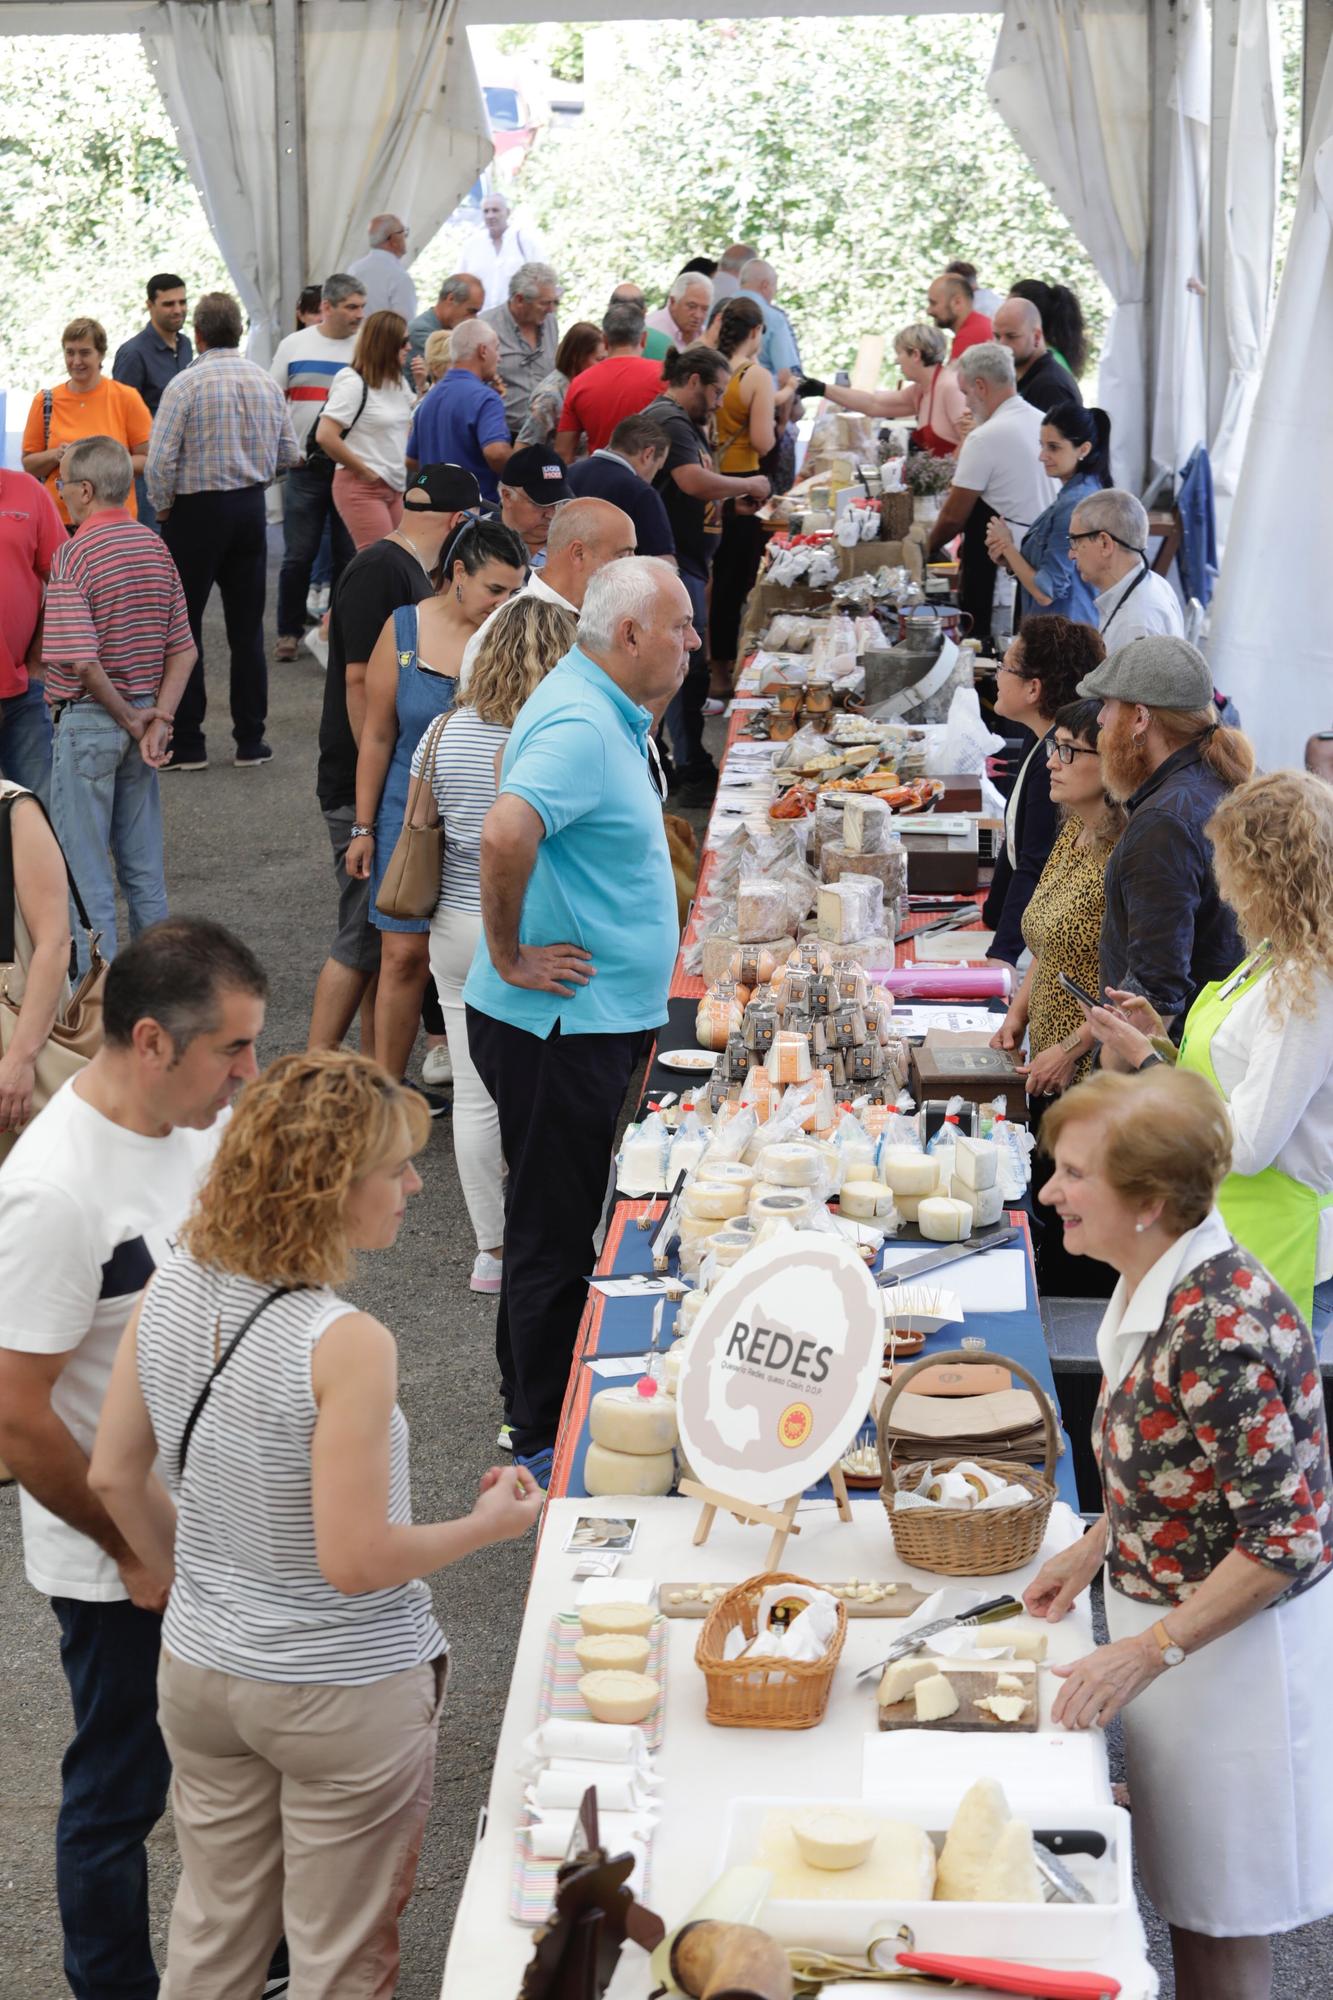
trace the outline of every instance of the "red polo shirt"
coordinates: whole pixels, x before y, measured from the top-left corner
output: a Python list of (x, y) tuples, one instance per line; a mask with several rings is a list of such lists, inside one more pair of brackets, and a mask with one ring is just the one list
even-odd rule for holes
[(560, 432), (587, 433), (589, 454), (607, 446), (616, 427), (626, 417), (642, 412), (662, 391), (661, 363), (636, 356), (615, 356), (589, 367), (573, 380), (567, 393), (558, 426)]
[(993, 337), (992, 318), (974, 309), (954, 333), (949, 359), (954, 363), (971, 346), (990, 341)]
[(29, 686), (26, 658), (41, 608), (43, 588), (56, 552), (68, 539), (56, 507), (41, 482), (21, 470), (0, 470), (0, 700), (20, 696)]

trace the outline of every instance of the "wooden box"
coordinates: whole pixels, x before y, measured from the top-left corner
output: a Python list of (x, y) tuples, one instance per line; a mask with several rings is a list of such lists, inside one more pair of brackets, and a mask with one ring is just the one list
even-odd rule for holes
[(935, 1031), (912, 1054), (913, 1078), (912, 1087), (919, 1102), (927, 1098), (946, 1099), (957, 1096), (976, 1104), (990, 1103), (1003, 1095), (1007, 1117), (1014, 1122), (1027, 1122), (1027, 1101), (1023, 1078), (1016, 1073), (1012, 1052), (990, 1049), (987, 1035)]
[(900, 835), (907, 862), (908, 889), (910, 894), (975, 894), (979, 885), (979, 852), (977, 820), (963, 817), (952, 821), (942, 814), (916, 819), (902, 815), (895, 817), (895, 826)]

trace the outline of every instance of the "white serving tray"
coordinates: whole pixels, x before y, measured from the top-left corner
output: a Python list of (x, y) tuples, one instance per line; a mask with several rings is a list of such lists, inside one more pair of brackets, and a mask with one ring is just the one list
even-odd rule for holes
[[(1109, 1845), (1101, 1859), (1076, 1855), (1061, 1857), (1098, 1899), (1094, 1905), (899, 1901), (769, 1900), (763, 1912), (763, 1925), (779, 1942), (814, 1946), (845, 1954), (863, 1954), (872, 1932), (903, 1922), (913, 1929), (916, 1950), (1041, 1961), (1047, 1958), (1085, 1963), (1113, 1951), (1123, 1922), (1134, 1906), (1129, 1814), (1116, 1806), (1090, 1805), (1057, 1815), (1057, 1823), (1105, 1833)], [(731, 1801), (724, 1824), (718, 1871), (753, 1864), (764, 1819), (775, 1808), (827, 1806), (923, 1826), (940, 1849), (952, 1814), (884, 1800), (843, 1799), (825, 1800), (806, 1796), (737, 1797)]]

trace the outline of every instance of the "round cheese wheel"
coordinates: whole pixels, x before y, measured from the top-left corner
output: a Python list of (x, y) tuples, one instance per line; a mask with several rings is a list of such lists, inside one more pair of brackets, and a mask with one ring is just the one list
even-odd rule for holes
[(810, 1220), (814, 1206), (813, 1197), (805, 1190), (771, 1189), (756, 1189), (750, 1200), (749, 1218), (758, 1227), (770, 1221), (786, 1222), (798, 1226)]
[(922, 1199), (927, 1197), (911, 1196), (895, 1193), (895, 1205), (901, 1218), (906, 1221), (914, 1224), (918, 1222), (919, 1210)]
[(887, 1215), (893, 1206), (893, 1197), (888, 1188), (872, 1180), (858, 1180), (845, 1183), (840, 1193), (839, 1202), (841, 1213), (850, 1219), (868, 1221)]
[(868, 1815), (832, 1808), (809, 1811), (792, 1818), (791, 1832), (803, 1860), (811, 1867), (832, 1871), (842, 1871), (857, 1867), (869, 1857), (877, 1836), (878, 1823)]
[(683, 1198), (681, 1214), (717, 1220), (728, 1220), (744, 1214), (750, 1191), (744, 1184), (726, 1181), (696, 1180), (688, 1189)]
[(581, 1606), (579, 1613), (581, 1626), (585, 1635), (622, 1634), (645, 1636), (649, 1634), (657, 1614), (652, 1605), (622, 1601), (611, 1601), (604, 1603)]
[[(647, 1454), (624, 1452), (591, 1442), (585, 1455), (584, 1484), (589, 1495), (598, 1497), (611, 1496), (665, 1496), (671, 1491), (675, 1468), (674, 1454), (669, 1450)], [(671, 1408), (670, 1399), (663, 1398), (665, 1404)]]
[(710, 1239), (709, 1246), (711, 1256), (720, 1267), (727, 1268), (734, 1264), (754, 1246), (756, 1232), (747, 1224), (746, 1230), (726, 1229), (718, 1232)]
[(682, 1210), (680, 1221), (680, 1236), (682, 1244), (688, 1244), (708, 1237), (725, 1227), (727, 1218), (722, 1217), (713, 1218), (691, 1214)]
[(602, 1670), (642, 1673), (646, 1667), (650, 1649), (647, 1637), (625, 1634), (600, 1634), (579, 1638), (574, 1647), (576, 1656), (585, 1673)]
[(616, 1724), (634, 1724), (642, 1721), (652, 1712), (660, 1696), (660, 1684), (649, 1675), (639, 1672), (599, 1670), (582, 1675), (578, 1683), (578, 1692), (589, 1712), (596, 1720)]
[(731, 1159), (712, 1160), (706, 1155), (698, 1166), (692, 1187), (706, 1181), (742, 1186), (748, 1194), (754, 1183), (754, 1174), (752, 1169), (739, 1161)]
[(932, 1194), (938, 1185), (939, 1177), (935, 1159), (907, 1146), (894, 1146), (882, 1149), (879, 1165), (879, 1176), (896, 1197), (900, 1195), (918, 1197)]
[(670, 1399), (660, 1394), (649, 1397), (640, 1394), (636, 1384), (611, 1386), (592, 1397), (589, 1407), (589, 1427), (593, 1442), (614, 1451), (639, 1455), (670, 1453), (677, 1440), (677, 1424), (675, 1408)]
[(931, 1196), (920, 1201), (917, 1220), (923, 1237), (930, 1241), (949, 1242), (964, 1241), (971, 1233), (972, 1212), (966, 1203), (942, 1196)]
[(812, 1145), (793, 1142), (773, 1144), (765, 1147), (759, 1156), (758, 1171), (761, 1178), (772, 1185), (793, 1188), (814, 1186), (821, 1177), (823, 1166), (818, 1150)]

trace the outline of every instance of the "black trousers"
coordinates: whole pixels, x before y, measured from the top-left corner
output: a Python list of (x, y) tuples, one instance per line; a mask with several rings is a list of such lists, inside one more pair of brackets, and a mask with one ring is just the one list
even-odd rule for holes
[(267, 554), (264, 486), (177, 496), (161, 532), (181, 577), (192, 634), (199, 656), (177, 711), (173, 751), (181, 759), (204, 754), (206, 699), (202, 623), (204, 611), (215, 584), (220, 592), (230, 654), (230, 708), (237, 751), (250, 752), (263, 743), (267, 711), (268, 683), (263, 631)]
[(507, 1420), (514, 1426), (514, 1450), (528, 1454), (554, 1445), (594, 1254), (593, 1239), (603, 1208), (617, 1122), (644, 1039), (643, 1033), (562, 1036), (558, 1025), (546, 1040), (466, 1007), (468, 1051), (497, 1109), (508, 1175), (502, 1283), (496, 1329), (496, 1348)]
[[(1032, 1155), (1031, 1203), (1034, 1253), (1039, 1289), (1042, 1295), (1109, 1300), (1116, 1280), (1114, 1270), (1094, 1259), (1075, 1255), (1065, 1248), (1062, 1226), (1052, 1208), (1038, 1198), (1055, 1171), (1050, 1157), (1039, 1148)], [(1058, 1098), (1029, 1098), (1029, 1126), (1035, 1138), (1039, 1135), (1044, 1114)]]

